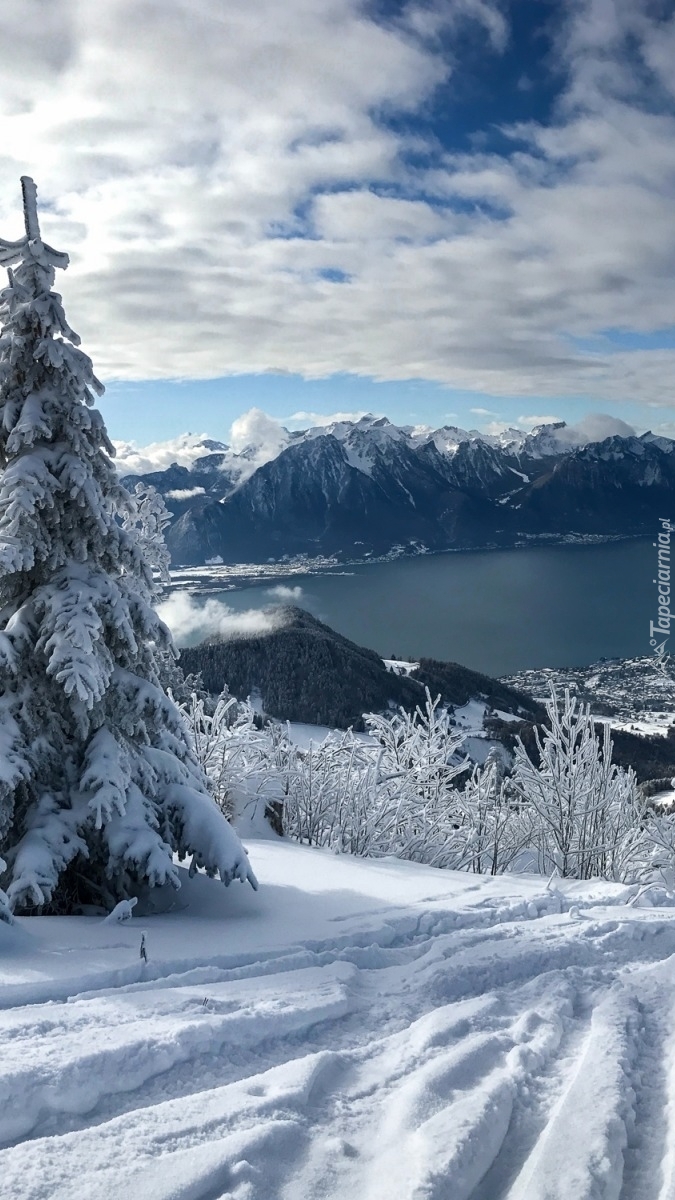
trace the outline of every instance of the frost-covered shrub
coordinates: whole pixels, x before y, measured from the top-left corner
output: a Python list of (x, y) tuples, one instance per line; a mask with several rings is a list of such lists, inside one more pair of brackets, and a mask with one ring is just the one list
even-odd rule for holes
[(291, 771), (283, 812), (283, 831), (300, 841), (364, 856), (390, 855), (440, 866), (454, 866), (461, 853), (462, 834), (458, 827), (455, 779), (469, 768), (467, 761), (456, 757), (465, 737), (451, 726), (448, 715), (427, 693), (426, 704), (411, 714), (402, 710), (392, 715), (364, 714), (364, 720), (369, 737), (367, 741), (350, 732), (332, 736), (298, 755), (295, 770)]
[(534, 732), (540, 763), (534, 764), (519, 738), (516, 743), (513, 779), (516, 788), (532, 815), (532, 846), (538, 852), (540, 870), (583, 879), (597, 876), (620, 879), (631, 873), (637, 850), (636, 836), (643, 828), (645, 808), (633, 770), (623, 769), (612, 763), (612, 744), (608, 725), (604, 724), (602, 738), (598, 736), (589, 706), (581, 704), (566, 690), (561, 705), (553, 688), (546, 706), (549, 728)]
[(635, 842), (630, 858), (631, 878), (636, 877), (646, 881), (660, 881), (670, 889), (675, 888), (675, 818), (672, 814), (660, 815), (650, 811), (645, 815), (641, 829), (635, 837)]
[(261, 723), (249, 702), (239, 702), (225, 689), (211, 713), (204, 697), (194, 693), (180, 705), (193, 751), (208, 780), (211, 793), (221, 809), (228, 817), (250, 815), (252, 810), (282, 800), (289, 792), (289, 776), (296, 768), (296, 753), (279, 723)]
[(173, 853), (191, 856), (192, 864), (222, 878), (255, 881), (242, 845), (209, 794), (204, 774), (190, 747), (182, 717), (164, 689), (175, 654), (170, 634), (155, 612), (153, 568), (166, 566), (161, 537), (165, 509), (143, 488), (131, 495), (117, 480), (103, 419), (92, 403), (103, 389), (66, 320), (60, 296), (51, 290), (57, 268), (66, 268), (69, 259), (41, 241), (33, 182), (23, 178), (26, 235), (15, 243), (0, 241), (0, 262), (8, 268), (9, 284), (0, 297), (0, 773), (0, 850), (7, 864), (2, 877), (12, 907), (51, 905), (64, 911), (85, 900), (111, 905), (143, 884), (180, 884)]
[(368, 857), (391, 855), (431, 865), (494, 875), (511, 870), (534, 870), (581, 878), (597, 876), (628, 883), (656, 878), (675, 883), (675, 818), (650, 814), (633, 772), (611, 764), (612, 744), (607, 725), (600, 736), (588, 709), (566, 694), (561, 704), (553, 691), (547, 705), (549, 727), (535, 733), (539, 762), (534, 762), (518, 741), (513, 772), (507, 773), (499, 748), (492, 748), (483, 767), (470, 768), (461, 753), (464, 736), (430, 694), (415, 713), (364, 714), (368, 736), (336, 732), (302, 750), (293, 747), (281, 725), (271, 722), (261, 728), (251, 708), (224, 694), (211, 716), (196, 695), (184, 710), (196, 754), (210, 780), (212, 792), (226, 811), (244, 811), (249, 805), (282, 805), (282, 832), (301, 843)]
[(511, 779), (505, 776), (503, 761), (497, 749), (493, 748), (489, 753), (483, 768), (476, 766), (459, 797), (459, 809), (462, 815), (462, 826), (465, 837), (462, 866), (476, 873), (497, 875), (516, 866), (520, 857), (531, 846), (533, 834), (533, 815), (530, 807), (517, 792)]

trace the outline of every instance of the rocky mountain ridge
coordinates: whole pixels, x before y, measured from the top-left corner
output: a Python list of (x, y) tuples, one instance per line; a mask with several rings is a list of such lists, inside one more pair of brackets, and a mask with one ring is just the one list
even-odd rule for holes
[(261, 562), (301, 554), (364, 558), (390, 553), (510, 546), (546, 539), (641, 536), (650, 533), (659, 517), (669, 516), (675, 493), (675, 442), (652, 434), (616, 436), (578, 446), (569, 440), (565, 423), (543, 425), (526, 434), (514, 429), (495, 436), (448, 427), (436, 430), (396, 426), (384, 418), (369, 418), (288, 434), (288, 442), (263, 463), (255, 446), (236, 454), (221, 443), (204, 443), (209, 452), (188, 467), (177, 466), (140, 476), (163, 494), (174, 517), (166, 535), (174, 564), (196, 565), (217, 557), (224, 562)]

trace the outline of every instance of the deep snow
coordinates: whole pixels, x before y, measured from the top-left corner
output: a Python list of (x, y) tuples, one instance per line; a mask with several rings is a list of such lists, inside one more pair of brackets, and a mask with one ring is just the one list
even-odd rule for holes
[[(3, 1195), (28, 1200), (104, 1200), (127, 1194), (146, 1200), (506, 1200), (669, 1200), (675, 1193), (675, 913), (663, 891), (636, 898), (634, 888), (509, 876), (494, 880), (395, 861), (364, 861), (268, 840), (248, 841), (261, 890), (186, 878), (174, 910), (115, 925), (97, 918), (22, 918), (14, 929), (0, 925), (0, 1175)], [(148, 964), (138, 957), (142, 931), (147, 936)]]

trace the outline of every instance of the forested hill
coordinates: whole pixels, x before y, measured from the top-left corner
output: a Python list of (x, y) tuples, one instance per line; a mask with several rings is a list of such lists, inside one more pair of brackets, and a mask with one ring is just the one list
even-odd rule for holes
[(424, 698), (424, 686), (428, 686), (433, 698), (440, 693), (444, 702), (455, 707), (479, 696), (496, 709), (536, 719), (540, 710), (530, 697), (499, 681), (456, 664), (424, 659), (410, 677), (390, 672), (376, 652), (359, 646), (299, 608), (285, 607), (279, 610), (280, 626), (275, 632), (259, 636), (215, 640), (181, 651), (181, 665), (186, 672), (201, 673), (205, 689), (217, 695), (225, 685), (240, 699), (259, 692), (265, 712), (272, 717), (340, 728), (361, 727), (363, 712), (384, 710), (391, 704), (413, 710)]

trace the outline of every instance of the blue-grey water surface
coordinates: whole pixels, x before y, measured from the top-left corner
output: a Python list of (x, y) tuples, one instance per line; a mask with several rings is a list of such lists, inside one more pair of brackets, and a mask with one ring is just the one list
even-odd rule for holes
[[(650, 655), (649, 621), (656, 618), (655, 553), (651, 538), (587, 546), (564, 546), (504, 551), (457, 553), (403, 559), (344, 568), (343, 572), (289, 576), (283, 583), (302, 592), (291, 599), (349, 638), (388, 657), (412, 658), (424, 656), (456, 661), (494, 676), (532, 667), (587, 665), (603, 657)], [(261, 607), (283, 599), (267, 582), (226, 592), (213, 591), (234, 609)]]

